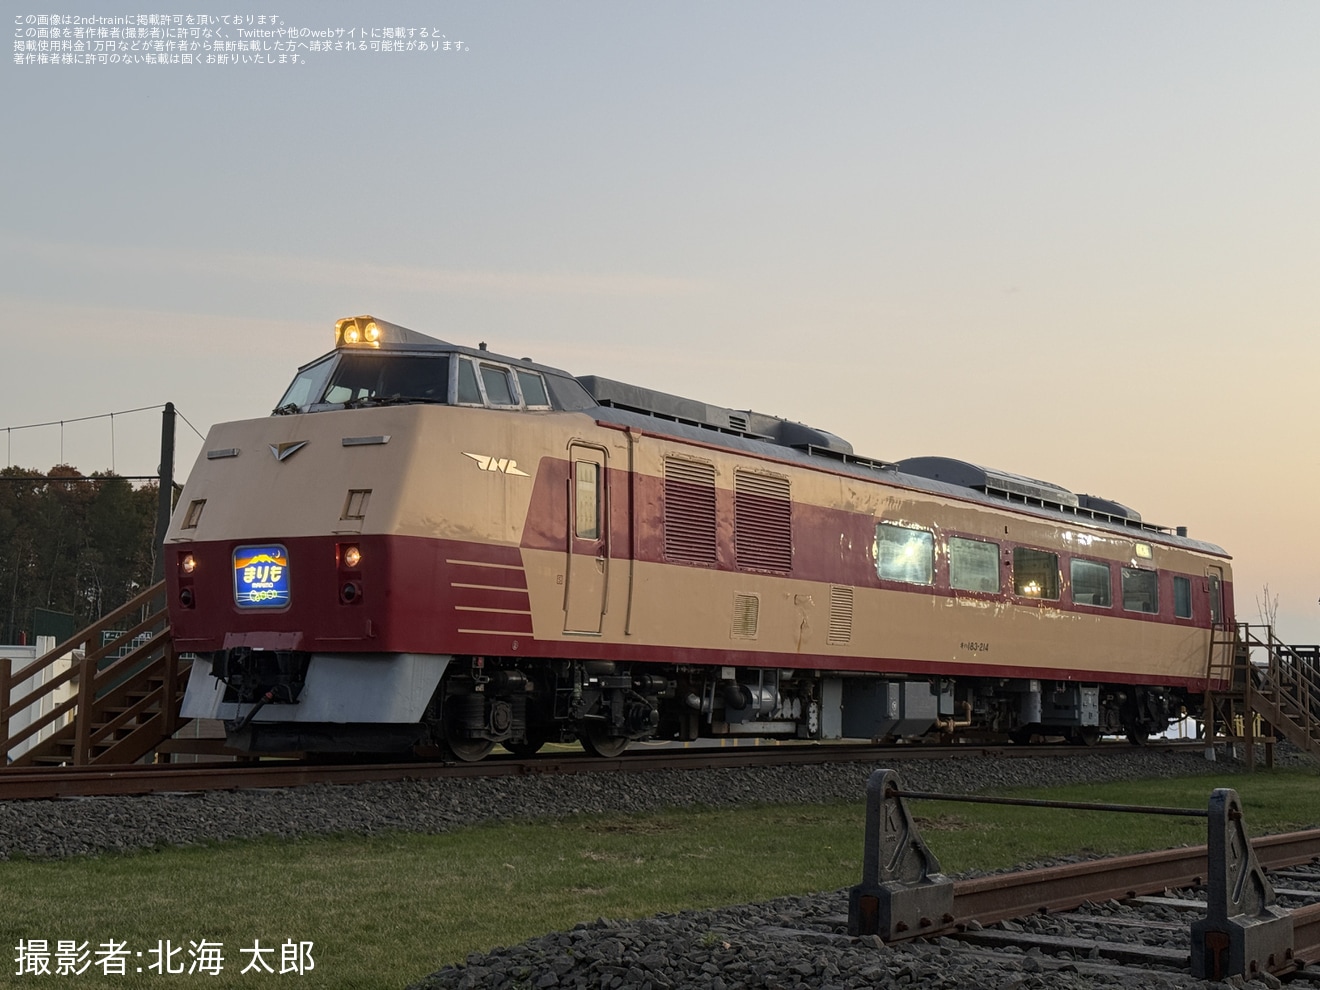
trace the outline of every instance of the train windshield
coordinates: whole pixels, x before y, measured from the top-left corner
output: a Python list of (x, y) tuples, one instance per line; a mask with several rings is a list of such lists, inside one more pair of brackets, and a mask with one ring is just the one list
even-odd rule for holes
[(318, 409), (401, 403), (444, 403), (448, 401), (449, 355), (383, 354), (376, 352), (339, 352), (300, 371), (274, 411), (278, 414), (314, 411)]

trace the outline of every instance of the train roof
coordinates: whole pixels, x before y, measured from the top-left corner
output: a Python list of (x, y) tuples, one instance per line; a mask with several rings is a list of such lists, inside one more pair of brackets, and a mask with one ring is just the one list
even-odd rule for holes
[[(476, 348), (455, 344), (368, 316), (341, 319), (336, 326), (336, 348), (367, 346), (374, 350), (405, 353), (452, 353), (534, 369), (547, 376), (554, 409), (594, 413), (596, 419), (807, 465), (831, 469), (918, 490), (999, 507), (1006, 506), (1062, 521), (1075, 520), (1106, 528), (1146, 533), (1164, 542), (1227, 557), (1219, 546), (1187, 537), (1185, 529), (1147, 523), (1136, 510), (1113, 500), (1087, 494), (1077, 494), (1057, 484), (948, 457), (920, 456), (893, 462), (857, 455), (849, 442), (830, 432), (776, 416), (715, 405), (599, 376), (579, 376), (536, 361), (489, 352), (484, 341)], [(375, 327), (373, 339), (347, 340), (349, 332), (364, 333), (367, 327)]]

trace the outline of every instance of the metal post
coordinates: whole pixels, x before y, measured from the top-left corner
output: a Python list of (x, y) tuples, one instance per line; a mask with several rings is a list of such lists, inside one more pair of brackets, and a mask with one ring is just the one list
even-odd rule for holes
[[(173, 645), (172, 636), (164, 646), (162, 660), (165, 673), (161, 712), (163, 728), (163, 734), (167, 739), (172, 737), (178, 728), (178, 706), (177, 693), (178, 657)], [(171, 762), (170, 754), (165, 754), (165, 762)], [(160, 763), (161, 755), (158, 750), (156, 758)]]
[(164, 578), (164, 542), (173, 508), (174, 460), (176, 413), (172, 402), (166, 402), (162, 415), (161, 452), (160, 454), (158, 506), (155, 535), (156, 556), (152, 579), (153, 584)]
[(885, 941), (916, 935), (930, 935), (953, 924), (953, 883), (940, 872), (940, 864), (923, 840), (901, 796), (902, 788), (899, 775), (893, 770), (876, 770), (870, 775), (866, 790), (867, 809), (862, 882), (850, 890), (848, 934), (855, 935), (877, 934)]
[(86, 652), (80, 661), (78, 696), (75, 726), (74, 766), (85, 766), (90, 760), (90, 741), (94, 702), (94, 682), (97, 671), (96, 661), (92, 659), (90, 653)]
[(1253, 682), (1254, 674), (1248, 653), (1248, 661), (1246, 667), (1244, 691), (1244, 710), (1243, 715), (1245, 743), (1244, 748), (1244, 757), (1248, 774), (1254, 773), (1255, 767), (1255, 723), (1253, 697)]
[(8, 657), (0, 657), (0, 746), (4, 747), (0, 752), (0, 766), (7, 765), (9, 761), (8, 752), (9, 728), (8, 708), (11, 700), (10, 695), (12, 680), (12, 659)]
[(1220, 788), (1211, 793), (1208, 818), (1207, 915), (1191, 925), (1191, 974), (1200, 979), (1223, 981), (1235, 975), (1251, 979), (1263, 971), (1283, 967), (1293, 956), (1294, 930), (1291, 916), (1275, 905), (1276, 896), (1248, 838), (1240, 801), (1234, 789)]

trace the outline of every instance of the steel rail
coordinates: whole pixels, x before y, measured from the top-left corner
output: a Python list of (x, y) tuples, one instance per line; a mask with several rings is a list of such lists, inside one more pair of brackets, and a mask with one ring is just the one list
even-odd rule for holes
[[(157, 793), (162, 792), (294, 787), (315, 784), (350, 784), (391, 780), (572, 774), (600, 772), (636, 772), (843, 763), (877, 763), (897, 760), (996, 757), (1063, 757), (1130, 752), (1132, 747), (1118, 743), (1082, 748), (1074, 746), (917, 746), (883, 747), (849, 744), (808, 744), (691, 748), (638, 749), (613, 758), (596, 758), (581, 754), (550, 754), (532, 758), (497, 756), (476, 763), (420, 762), (321, 764), (300, 760), (114, 765), (99, 767), (0, 767), (0, 801)], [(1158, 747), (1175, 751), (1202, 744), (1176, 743)]]
[(1302, 966), (1320, 965), (1320, 902), (1296, 909), (1291, 912), (1294, 929), (1294, 960)]
[[(1088, 901), (1093, 903), (1161, 893), (1166, 889), (1201, 885), (1206, 877), (1208, 848), (1201, 845), (975, 878), (954, 883), (955, 920), (959, 925), (974, 920), (983, 925), (1033, 914), (1071, 910)], [(1320, 859), (1320, 828), (1298, 832), (1260, 837), (1251, 841), (1261, 866), (1267, 869), (1280, 869)], [(1320, 908), (1308, 908), (1306, 925), (1316, 951), (1320, 951)]]

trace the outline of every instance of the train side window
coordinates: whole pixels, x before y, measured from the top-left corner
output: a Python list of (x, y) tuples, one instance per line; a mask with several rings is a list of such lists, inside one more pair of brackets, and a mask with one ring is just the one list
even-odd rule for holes
[(519, 405), (514, 397), (508, 369), (483, 363), (480, 368), (482, 382), (488, 403), (493, 406), (502, 406)]
[(527, 407), (550, 407), (550, 402), (546, 389), (545, 383), (540, 374), (522, 369), (516, 369), (516, 375), (523, 402)]
[(1000, 589), (999, 566), (999, 544), (957, 537), (950, 537), (948, 541), (950, 588), (977, 592), (998, 593)]
[(929, 585), (933, 583), (933, 536), (930, 532), (880, 522), (877, 526), (875, 547), (877, 571), (880, 579), (905, 583)]
[(1018, 547), (1013, 550), (1014, 590), (1017, 595), (1045, 600), (1059, 600), (1059, 566), (1057, 554), (1023, 547)]
[(1193, 613), (1192, 602), (1191, 580), (1187, 577), (1173, 576), (1174, 613), (1177, 618), (1192, 618)]
[(1070, 564), (1070, 576), (1073, 602), (1077, 604), (1108, 608), (1112, 606), (1111, 580), (1110, 568), (1107, 563), (1081, 559), (1071, 559)]
[(478, 383), (474, 365), (470, 358), (461, 358), (458, 363), (457, 396), (457, 402), (462, 404), (483, 405), (483, 400)]
[(1212, 624), (1217, 626), (1220, 624), (1223, 609), (1222, 578), (1220, 568), (1209, 568), (1207, 572), (1207, 588), (1209, 599), (1210, 616)]
[(1158, 576), (1156, 571), (1138, 568), (1123, 567), (1122, 575), (1123, 609), (1127, 611), (1154, 614), (1159, 612), (1158, 597)]
[(596, 540), (600, 538), (599, 485), (599, 476), (598, 465), (590, 461), (574, 461), (575, 477), (575, 534), (579, 539)]

